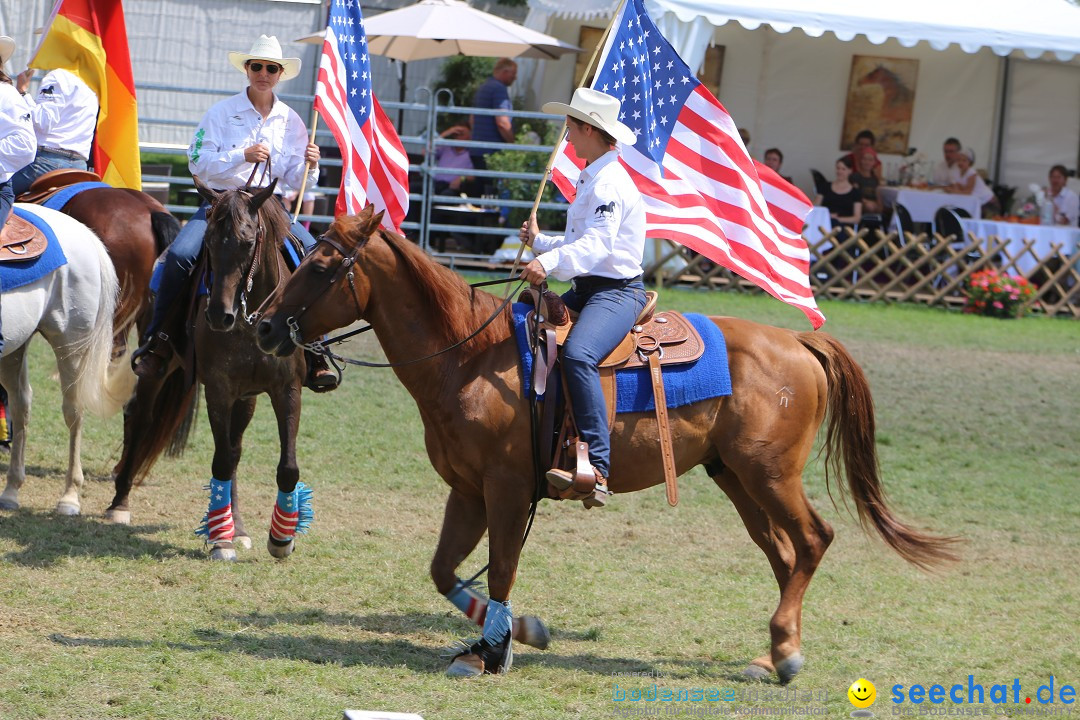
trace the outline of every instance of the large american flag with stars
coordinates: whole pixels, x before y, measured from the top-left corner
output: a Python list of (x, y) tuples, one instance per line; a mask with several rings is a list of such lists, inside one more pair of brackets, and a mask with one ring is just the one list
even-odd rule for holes
[(323, 47), (316, 89), (315, 105), (334, 135), (342, 155), (342, 181), (334, 214), (357, 214), (370, 202), (380, 211), (385, 210), (383, 224), (394, 229), (399, 227), (408, 210), (408, 158), (396, 131), (377, 101), (372, 91), (370, 59), (359, 0), (333, 0)]
[[(750, 157), (731, 117), (715, 97), (700, 83), (646, 14), (642, 0), (626, 0), (622, 12), (612, 23), (592, 87), (621, 100), (620, 120), (638, 135), (635, 145), (620, 147), (621, 161), (642, 193), (646, 206), (646, 236), (676, 241), (747, 278), (777, 298), (802, 310), (816, 329), (826, 320), (816, 305), (809, 283), (809, 251), (801, 233), (804, 218), (813, 206), (802, 192)], [(566, 197), (572, 201), (582, 162), (565, 139), (552, 170), (552, 179)]]

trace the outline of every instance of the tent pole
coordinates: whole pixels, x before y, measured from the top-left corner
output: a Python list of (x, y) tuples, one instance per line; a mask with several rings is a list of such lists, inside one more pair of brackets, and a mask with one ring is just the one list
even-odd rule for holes
[[(1002, 76), (998, 111), (994, 160), (993, 183), (1000, 184), (1001, 180), (1002, 157), (1005, 132), (1005, 124), (1010, 91), (1011, 69), (1011, 58), (1007, 55), (1003, 57)], [(1002, 214), (1007, 214), (1009, 208), (1000, 208)]]
[[(587, 87), (592, 79), (598, 57), (602, 48), (606, 45), (607, 39), (614, 23), (621, 14), (626, 0), (620, 0), (619, 5), (614, 12), (589, 61), (582, 76), (579, 88)], [(555, 145), (550, 155), (546, 166), (529, 217), (536, 215), (550, 173), (567, 129), (567, 122), (564, 118), (564, 122), (555, 142)], [(517, 255), (510, 271), (510, 277), (516, 276), (526, 243), (520, 243)], [(504, 299), (508, 296), (510, 289), (509, 283), (505, 288)]]

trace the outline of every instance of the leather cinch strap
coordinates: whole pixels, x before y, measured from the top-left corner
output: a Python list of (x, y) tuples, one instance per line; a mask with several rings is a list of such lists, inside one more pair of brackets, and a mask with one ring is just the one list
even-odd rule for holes
[(673, 507), (677, 505), (678, 499), (678, 492), (673, 449), (666, 403), (666, 396), (663, 384), (659, 352), (653, 352), (648, 355), (649, 369), (653, 389), (661, 452), (668, 503)]

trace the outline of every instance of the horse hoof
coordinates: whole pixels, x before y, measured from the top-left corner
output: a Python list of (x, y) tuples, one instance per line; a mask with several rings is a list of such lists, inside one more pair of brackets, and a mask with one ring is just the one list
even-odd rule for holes
[(797, 652), (776, 664), (776, 671), (780, 681), (783, 685), (789, 683), (801, 669), (804, 663), (803, 655)]
[(20, 505), (17, 501), (6, 499), (0, 498), (0, 510), (9, 511), (14, 511), (19, 509)]
[(245, 550), (250, 550), (252, 547), (252, 539), (248, 536), (244, 535), (242, 536), (238, 536), (234, 538), (234, 544)]
[(65, 502), (60, 502), (56, 507), (56, 513), (63, 516), (78, 516), (80, 513), (80, 507), (74, 504)]
[(215, 547), (210, 554), (210, 560), (215, 561), (233, 562), (237, 561), (237, 554), (234, 548), (225, 548)]
[(484, 671), (484, 664), (479, 654), (471, 653), (455, 658), (446, 671), (447, 676), (456, 678), (477, 677), (483, 675)]
[(293, 540), (289, 540), (286, 544), (279, 544), (274, 541), (273, 538), (268, 538), (267, 545), (268, 552), (274, 557), (278, 559), (284, 559), (291, 555), (294, 549), (295, 544)]
[(517, 641), (540, 650), (548, 649), (551, 639), (550, 632), (544, 623), (537, 616), (522, 616), (514, 619), (513, 638)]
[(130, 510), (107, 510), (105, 514), (105, 518), (109, 523), (120, 525), (130, 525), (131, 521), (131, 514)]

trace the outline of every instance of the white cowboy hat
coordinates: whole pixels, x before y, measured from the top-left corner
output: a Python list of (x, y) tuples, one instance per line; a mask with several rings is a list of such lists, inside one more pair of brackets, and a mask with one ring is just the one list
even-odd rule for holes
[(627, 145), (633, 145), (638, 140), (635, 132), (618, 120), (621, 106), (619, 100), (605, 93), (589, 88), (577, 88), (574, 93), (571, 103), (547, 102), (542, 107), (543, 112), (553, 114), (564, 114), (604, 130), (620, 142)]
[(11, 37), (4, 35), (0, 35), (0, 67), (6, 64), (14, 53), (16, 48), (16, 43)]
[(249, 53), (230, 51), (228, 55), (230, 63), (240, 71), (246, 73), (246, 62), (253, 60), (269, 61), (282, 66), (281, 80), (287, 80), (297, 76), (300, 70), (301, 64), (300, 58), (294, 57), (283, 57), (280, 44), (275, 36), (260, 35), (253, 44)]

